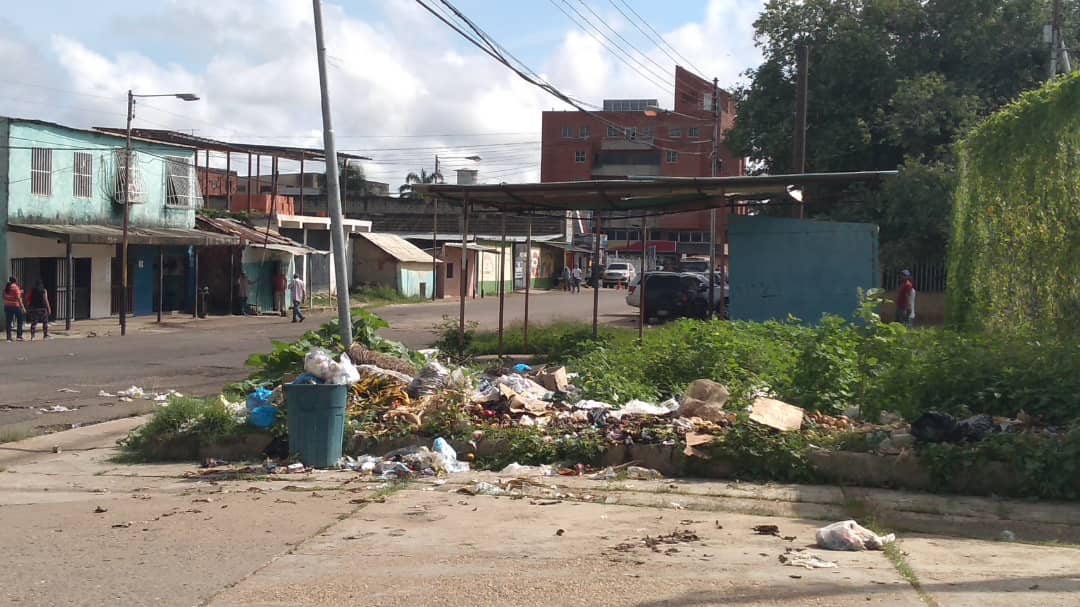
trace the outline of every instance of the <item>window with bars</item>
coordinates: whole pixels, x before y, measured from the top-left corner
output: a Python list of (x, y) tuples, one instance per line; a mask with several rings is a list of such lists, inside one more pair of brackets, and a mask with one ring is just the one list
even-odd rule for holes
[(167, 206), (186, 208), (195, 208), (198, 197), (198, 192), (194, 180), (192, 168), (188, 159), (181, 157), (169, 157), (166, 161), (167, 192), (166, 201)]
[(678, 151), (666, 151), (666, 162), (670, 164), (674, 164), (678, 163)]
[(125, 149), (117, 149), (114, 154), (117, 168), (117, 175), (115, 193), (117, 203), (123, 204), (127, 202), (134, 203), (144, 202), (144, 191), (141, 174), (140, 163), (137, 153), (131, 152), (130, 162), (125, 162)]
[(73, 183), (73, 196), (80, 198), (91, 198), (93, 191), (93, 157), (91, 153), (87, 152), (74, 152), (73, 159), (73, 168), (74, 172)]
[(31, 148), (31, 193), (35, 195), (46, 196), (51, 196), (52, 156), (52, 150), (43, 148)]
[(575, 163), (585, 163), (586, 159), (586, 153), (583, 151), (575, 151)]

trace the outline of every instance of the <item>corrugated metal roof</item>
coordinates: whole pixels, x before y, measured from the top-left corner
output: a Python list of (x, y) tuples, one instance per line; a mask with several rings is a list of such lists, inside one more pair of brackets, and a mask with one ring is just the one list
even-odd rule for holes
[(398, 261), (412, 263), (431, 263), (435, 261), (432, 256), (399, 236), (393, 234), (379, 233), (358, 233), (354, 236), (365, 239)]
[[(27, 224), (7, 224), (11, 231), (37, 237), (61, 239), (71, 238), (72, 244), (118, 244), (122, 242), (122, 229), (116, 226), (106, 225)], [(154, 228), (130, 227), (127, 241), (133, 245), (167, 245), (226, 246), (239, 244), (239, 240), (234, 236), (196, 229), (178, 228)]]
[(197, 216), (197, 223), (215, 231), (238, 237), (243, 240), (245, 244), (256, 245), (268, 244), (279, 245), (306, 251), (308, 247), (280, 234), (275, 230), (264, 227), (254, 227), (235, 219), (223, 217), (217, 217)]

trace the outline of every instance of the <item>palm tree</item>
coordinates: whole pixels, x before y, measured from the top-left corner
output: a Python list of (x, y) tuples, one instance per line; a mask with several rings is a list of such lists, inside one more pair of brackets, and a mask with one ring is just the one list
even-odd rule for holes
[(408, 173), (405, 178), (405, 183), (399, 187), (399, 196), (402, 198), (419, 198), (418, 193), (414, 191), (413, 184), (431, 184), (443, 182), (443, 176), (437, 172), (428, 173), (422, 168), (419, 174), (412, 172)]

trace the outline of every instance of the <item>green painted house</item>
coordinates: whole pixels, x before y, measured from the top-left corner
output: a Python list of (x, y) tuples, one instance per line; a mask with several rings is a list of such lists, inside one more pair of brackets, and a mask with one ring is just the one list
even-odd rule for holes
[(237, 238), (195, 229), (195, 213), (203, 204), (194, 166), (194, 148), (135, 139), (129, 169), (125, 180), (125, 137), (36, 120), (0, 117), (0, 217), (0, 267), (28, 287), (41, 280), (51, 295), (56, 319), (102, 318), (117, 313), (122, 290), (120, 262), (125, 183), (130, 203), (128, 309), (135, 315), (153, 314), (157, 311), (190, 311), (194, 307), (198, 249), (236, 245)]

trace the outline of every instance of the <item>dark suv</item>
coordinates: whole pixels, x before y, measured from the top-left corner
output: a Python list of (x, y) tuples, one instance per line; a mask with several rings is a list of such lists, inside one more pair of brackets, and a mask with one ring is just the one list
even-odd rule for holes
[(705, 319), (708, 314), (708, 279), (697, 273), (651, 272), (645, 275), (646, 286), (645, 291), (644, 311), (647, 319), (656, 318), (662, 320), (684, 317)]

